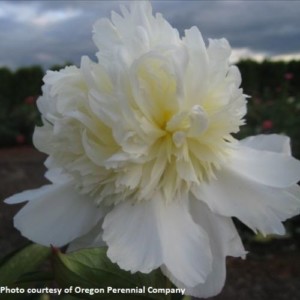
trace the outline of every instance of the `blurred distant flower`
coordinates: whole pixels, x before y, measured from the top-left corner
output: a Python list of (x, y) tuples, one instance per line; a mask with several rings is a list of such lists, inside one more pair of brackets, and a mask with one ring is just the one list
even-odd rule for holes
[(294, 78), (294, 74), (289, 72), (287, 73), (285, 73), (284, 76), (285, 80), (289, 80), (288, 81), (293, 79)]
[(24, 103), (28, 105), (32, 105), (35, 104), (37, 98), (34, 96), (29, 96), (24, 99)]
[(17, 144), (24, 144), (26, 140), (25, 136), (21, 134), (18, 134), (15, 138)]
[(94, 26), (94, 41), (99, 48), (97, 64), (83, 56), (80, 68), (72, 66), (58, 72), (48, 72), (44, 79), (43, 96), (37, 101), (45, 125), (35, 129), (34, 142), (37, 148), (49, 155), (46, 164), (49, 170), (45, 175), (52, 183), (36, 190), (26, 191), (6, 199), (7, 203), (17, 203), (30, 200), (15, 217), (14, 224), (25, 236), (39, 244), (61, 246), (71, 242), (71, 249), (107, 245), (109, 258), (125, 270), (148, 273), (159, 266), (177, 287), (187, 288), (185, 293), (199, 297), (208, 297), (219, 293), (225, 282), (225, 256), (245, 256), (243, 245), (231, 218), (237, 217), (254, 231), (281, 234), (285, 231), (281, 222), (299, 212), (300, 203), (297, 182), (300, 177), (300, 163), (291, 156), (288, 137), (276, 135), (251, 137), (239, 142), (231, 135), (238, 132), (246, 112), (246, 102), (240, 86), (241, 80), (239, 69), (229, 64), (230, 47), (226, 39), (210, 40), (207, 48), (197, 27), (186, 30), (183, 39), (160, 14), (153, 15), (149, 2), (135, 1), (129, 10), (122, 6), (122, 16), (112, 12), (112, 21), (103, 18)]
[(273, 128), (273, 122), (270, 120), (266, 120), (264, 121), (263, 121), (262, 125), (262, 129), (267, 130), (269, 130)]

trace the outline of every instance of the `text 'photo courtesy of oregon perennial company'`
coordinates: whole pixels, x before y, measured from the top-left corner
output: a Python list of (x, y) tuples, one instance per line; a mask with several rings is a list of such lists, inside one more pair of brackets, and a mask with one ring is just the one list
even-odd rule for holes
[(236, 217), (251, 229), (266, 234), (284, 234), (283, 221), (299, 213), (300, 205), (300, 189), (297, 183), (300, 178), (300, 162), (291, 156), (289, 137), (277, 134), (252, 136), (239, 141), (233, 136), (244, 123), (247, 96), (242, 93), (240, 71), (228, 61), (232, 49), (226, 39), (210, 39), (207, 47), (197, 27), (185, 30), (183, 37), (158, 13), (153, 15), (150, 2), (138, 1), (121, 7), (121, 14), (112, 12), (111, 19), (101, 19), (94, 25), (93, 39), (99, 50), (96, 63), (83, 55), (80, 67), (71, 66), (59, 71), (48, 71), (44, 78), (43, 94), (37, 101), (44, 125), (36, 128), (33, 137), (35, 147), (49, 156), (45, 163), (48, 169), (45, 175), (51, 183), (38, 189), (22, 192), (6, 199), (6, 203), (13, 204), (28, 201), (14, 218), (14, 226), (27, 238), (42, 245), (59, 247), (69, 244), (70, 251), (88, 247), (108, 247), (107, 256), (124, 270), (146, 273), (158, 268), (179, 288), (185, 288), (186, 294), (198, 297), (209, 297), (221, 292), (226, 276), (225, 256), (245, 257), (246, 252), (231, 217)]

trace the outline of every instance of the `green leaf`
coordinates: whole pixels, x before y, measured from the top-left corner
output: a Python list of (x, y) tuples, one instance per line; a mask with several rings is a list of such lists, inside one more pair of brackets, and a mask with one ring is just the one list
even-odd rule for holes
[(50, 255), (51, 251), (50, 249), (39, 245), (32, 244), (25, 247), (12, 255), (8, 255), (6, 259), (3, 260), (0, 266), (0, 286), (7, 286), (13, 284), (18, 281), (18, 280), (23, 274), (34, 271), (46, 258)]
[[(72, 295), (86, 299), (120, 299), (121, 296), (125, 300), (165, 299), (167, 295), (161, 294), (154, 294), (147, 293), (147, 287), (161, 288), (165, 287), (166, 279), (158, 269), (148, 274), (138, 273), (132, 274), (121, 269), (115, 264), (110, 261), (107, 257), (105, 248), (93, 248), (91, 249), (84, 249), (80, 251), (67, 254), (63, 254), (57, 250), (54, 256), (53, 262), (55, 278), (59, 285), (66, 288), (72, 286), (73, 290)], [(145, 288), (146, 293), (107, 293), (107, 287), (116, 288), (125, 288), (140, 289)], [(101, 293), (90, 294), (88, 290), (84, 291), (80, 294), (74, 292), (75, 287), (79, 287), (84, 289), (104, 289)]]
[(0, 269), (2, 265), (16, 254), (20, 251), (24, 249), (26, 247), (30, 245), (32, 243), (30, 243), (26, 244), (26, 245), (16, 249), (12, 251), (3, 257), (1, 257), (0, 262)]
[(54, 280), (54, 276), (53, 272), (39, 271), (35, 271), (33, 272), (29, 272), (22, 275), (19, 278), (16, 282), (16, 284), (23, 283), (32, 283), (43, 282), (52, 281)]

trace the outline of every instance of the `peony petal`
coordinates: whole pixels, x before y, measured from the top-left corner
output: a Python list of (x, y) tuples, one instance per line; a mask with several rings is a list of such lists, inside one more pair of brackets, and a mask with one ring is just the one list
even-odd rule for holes
[(187, 286), (194, 286), (200, 282), (204, 282), (211, 269), (212, 258), (207, 235), (203, 230), (194, 223), (188, 211), (187, 201), (175, 201), (167, 206), (158, 192), (151, 200), (133, 205), (126, 202), (119, 204), (105, 217), (103, 225), (104, 233), (103, 238), (109, 246), (108, 255), (111, 260), (118, 263), (121, 268), (134, 272), (139, 271), (147, 273), (163, 264), (176, 279), (182, 282)]
[(162, 270), (173, 282), (177, 287), (186, 289), (185, 293), (194, 297), (205, 298), (213, 296), (220, 292), (224, 285), (226, 274), (226, 261), (225, 259), (227, 255), (244, 257), (246, 253), (243, 246), (240, 238), (231, 218), (220, 216), (211, 212), (209, 208), (205, 204), (198, 200), (193, 198), (191, 201), (191, 213), (195, 222), (208, 233), (213, 257), (212, 270), (204, 283), (200, 283), (191, 288), (186, 286), (181, 282), (174, 278), (167, 268), (163, 267)]
[[(44, 175), (46, 179), (48, 179), (51, 183), (58, 184), (66, 183), (70, 181), (71, 180), (71, 176), (65, 173), (63, 169), (61, 168), (49, 168)], [(23, 202), (22, 200), (21, 202)]]
[(174, 115), (178, 109), (181, 90), (179, 89), (180, 83), (178, 71), (175, 64), (171, 61), (166, 64), (166, 58), (158, 53), (154, 52), (150, 52), (135, 61), (131, 68), (131, 77), (135, 102), (136, 105), (143, 114), (152, 122), (162, 129), (168, 120), (168, 115)]
[(231, 53), (231, 48), (228, 42), (225, 38), (220, 38), (222, 39), (209, 39), (209, 45), (207, 50), (208, 52), (209, 58), (213, 61), (217, 62), (218, 61), (226, 61), (226, 59), (228, 59)]
[(231, 65), (229, 68), (229, 70), (227, 75), (227, 79), (230, 83), (231, 81), (233, 85), (238, 88), (241, 84), (242, 83), (242, 79), (241, 74), (237, 66)]
[(300, 201), (300, 186), (298, 185), (294, 185), (290, 187), (285, 190), (289, 195), (291, 195), (297, 199), (298, 199), (299, 203)]
[(263, 150), (291, 155), (290, 142), (290, 138), (284, 135), (272, 134), (267, 135), (261, 134), (262, 135), (251, 136), (244, 139), (240, 141), (241, 145), (247, 147), (252, 148), (258, 150)]
[(194, 286), (200, 282), (204, 282), (211, 270), (212, 256), (208, 237), (206, 233), (202, 228), (197, 226), (192, 219), (188, 210), (187, 201), (182, 203), (178, 202), (173, 203), (166, 207), (162, 201), (160, 201), (158, 211), (160, 215), (160, 236), (164, 252), (164, 263), (173, 276), (187, 286)]
[(300, 161), (299, 161), (287, 154), (283, 153), (276, 153), (274, 152), (257, 150), (241, 146), (235, 154), (234, 157), (230, 163), (230, 168), (235, 172), (249, 179), (268, 186), (283, 188), (296, 184), (299, 180), (300, 176)]
[[(208, 57), (209, 61), (209, 73), (210, 79), (209, 84), (211, 90), (215, 89), (220, 92), (220, 85), (224, 81), (224, 77), (227, 75), (229, 66), (228, 61), (229, 57), (231, 53), (231, 47), (226, 39), (222, 38), (223, 39), (209, 39), (209, 44), (207, 50)], [(223, 99), (224, 105), (227, 104), (227, 100)]]
[(231, 219), (226, 217), (220, 216), (211, 212), (209, 208), (205, 204), (200, 201), (194, 199), (191, 202), (191, 211), (196, 223), (200, 225), (208, 234), (212, 251), (213, 257), (212, 271), (209, 275), (204, 283), (198, 284), (195, 288), (186, 288), (186, 293), (197, 297), (206, 298), (218, 294), (222, 289), (224, 285), (226, 276), (226, 256), (245, 257), (246, 252), (245, 251), (238, 233)]
[(120, 37), (117, 32), (116, 29), (110, 21), (111, 20), (105, 19), (100, 19), (95, 23), (93, 31), (93, 38), (94, 42), (98, 48), (99, 49), (101, 49), (101, 51), (97, 53), (97, 56), (100, 61), (103, 56), (108, 58), (111, 54), (111, 49), (116, 49), (120, 44)]
[(228, 255), (236, 257), (244, 257), (246, 253), (242, 244), (241, 240), (233, 222), (231, 218), (226, 217), (213, 213), (206, 204), (191, 196), (191, 213), (193, 218), (195, 222), (201, 226), (208, 234), (213, 254), (217, 255), (226, 256)]
[(144, 202), (137, 204), (132, 204), (128, 201), (116, 205), (108, 215), (104, 218), (103, 227), (103, 240), (107, 243), (108, 247), (107, 255), (112, 261), (118, 263), (122, 269), (129, 270), (133, 273), (139, 271), (144, 273), (148, 273), (162, 264), (162, 251), (160, 244), (152, 201)]
[(35, 200), (41, 197), (47, 192), (50, 190), (53, 185), (49, 184), (50, 185), (45, 185), (41, 187), (36, 189), (28, 190), (15, 194), (5, 199), (4, 202), (8, 204), (18, 204), (26, 201), (30, 199), (33, 200)]
[(79, 237), (71, 242), (68, 247), (67, 251), (70, 252), (76, 251), (81, 249), (98, 247), (102, 247), (106, 246), (106, 245), (102, 238), (103, 231), (102, 230), (102, 222), (99, 222), (95, 227), (86, 234), (83, 236)]
[(70, 184), (65, 184), (61, 185), (55, 184), (44, 186), (35, 190), (26, 191), (15, 195), (7, 199), (5, 203), (13, 204), (29, 200), (29, 202), (18, 212), (14, 218), (14, 226), (21, 231), (22, 235), (37, 243), (47, 246), (52, 245), (60, 247), (66, 244), (76, 238), (85, 234), (96, 225), (103, 215), (103, 211), (95, 206), (89, 198), (80, 194), (74, 190)]
[(296, 215), (299, 210), (299, 199), (295, 198), (290, 190), (292, 188), (284, 189), (274, 188), (262, 185), (254, 181), (249, 180), (245, 177), (229, 169), (224, 169), (216, 174), (217, 179), (211, 180), (209, 184), (204, 183), (198, 188), (193, 187), (193, 192), (196, 198), (204, 201), (210, 208), (213, 212), (230, 217), (234, 216), (238, 218), (254, 231), (258, 230), (265, 234), (273, 233), (278, 234), (284, 234), (285, 230), (281, 222), (292, 216)]
[(202, 98), (206, 91), (208, 82), (209, 79), (207, 75), (208, 69), (208, 57), (205, 44), (202, 35), (197, 27), (194, 26), (189, 29), (185, 31), (185, 37), (183, 37), (183, 40), (186, 44), (190, 60), (186, 71), (185, 82), (185, 87), (186, 99), (188, 107), (192, 107), (193, 105), (198, 104), (199, 99), (203, 99)]

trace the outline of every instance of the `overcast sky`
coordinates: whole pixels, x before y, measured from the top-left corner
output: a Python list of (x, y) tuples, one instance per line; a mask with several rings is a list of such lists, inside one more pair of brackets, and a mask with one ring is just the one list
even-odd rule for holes
[[(109, 17), (111, 10), (119, 11), (120, 2), (126, 5), (127, 1), (18, 1), (0, 1), (0, 66), (6, 66), (13, 69), (23, 66), (39, 64), (47, 68), (54, 64), (61, 64), (69, 60), (78, 65), (82, 55), (87, 55), (94, 60), (96, 49), (92, 41), (92, 27), (96, 20), (103, 17)], [(259, 58), (265, 57), (288, 58), (300, 58), (300, 1), (264, 1), (252, 0), (216, 1), (212, 0), (202, 1), (152, 1), (154, 12), (161, 12), (168, 21), (181, 32), (194, 25), (198, 26), (205, 39), (226, 37), (233, 48), (233, 60), (243, 57), (252, 56)]]

